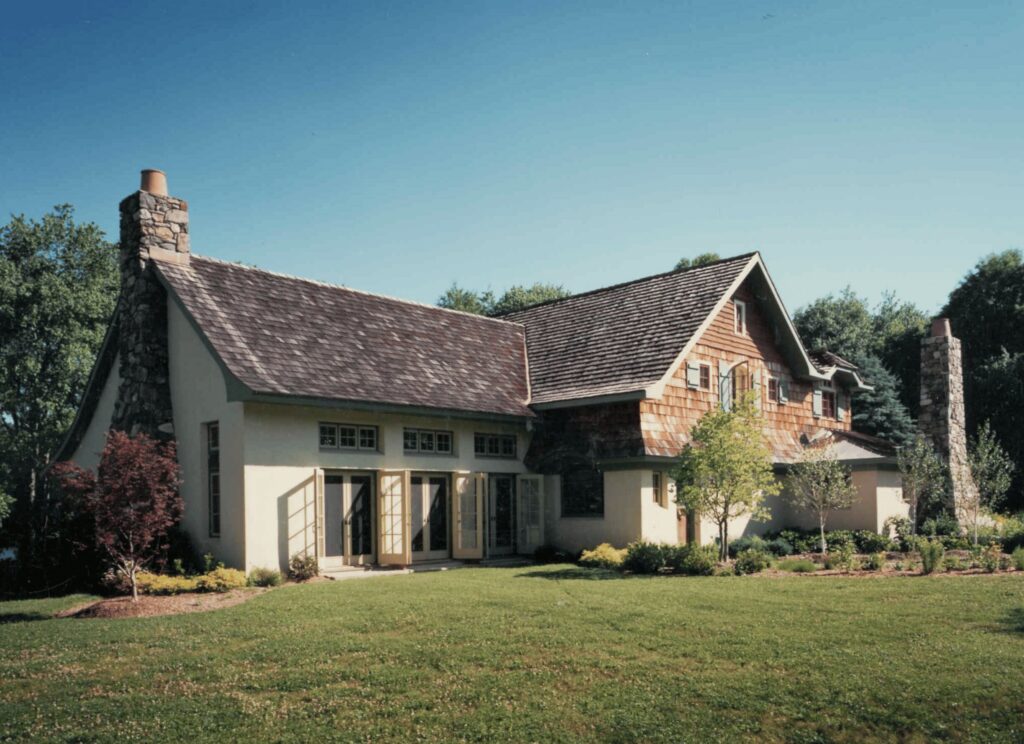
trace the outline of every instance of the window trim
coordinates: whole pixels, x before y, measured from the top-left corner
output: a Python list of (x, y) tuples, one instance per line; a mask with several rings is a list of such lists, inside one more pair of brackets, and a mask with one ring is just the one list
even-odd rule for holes
[[(409, 454), (448, 457), (453, 457), (457, 455), (456, 448), (456, 439), (454, 430), (422, 428), (416, 427), (403, 427), (403, 454)], [(437, 446), (439, 435), (446, 435), (449, 440), (449, 449), (445, 451), (438, 451)], [(423, 449), (422, 442), (425, 434), (432, 437), (433, 444), (431, 449)], [(413, 433), (416, 437), (416, 448), (408, 448), (407, 437)]]
[[(766, 397), (769, 402), (778, 405), (782, 405), (780, 385), (780, 378), (773, 376), (769, 376), (767, 384)], [(773, 395), (773, 388), (774, 390), (774, 398)]]
[[(318, 426), (318, 447), (320, 451), (345, 452), (381, 453), (380, 427), (376, 425), (328, 421), (319, 421)], [(341, 432), (342, 427), (354, 430), (354, 444), (350, 446), (341, 444), (342, 439)], [(334, 431), (334, 446), (323, 444), (323, 427), (332, 427)], [(362, 446), (363, 435), (367, 431), (373, 431), (374, 447)]]
[[(474, 457), (497, 459), (514, 460), (518, 459), (518, 435), (514, 434), (491, 432), (474, 432)], [(497, 443), (497, 451), (493, 453), (488, 451), (489, 439), (495, 439)], [(512, 441), (512, 452), (505, 454), (503, 444), (509, 441)], [(483, 451), (478, 450), (477, 445), (480, 438), (484, 439), (484, 444)]]
[(733, 328), (735, 335), (748, 335), (747, 312), (747, 304), (744, 300), (733, 299), (734, 319)]
[[(821, 401), (821, 417), (832, 420), (839, 420), (838, 415), (838, 392), (833, 388), (823, 386), (821, 390), (822, 394)], [(826, 401), (831, 401), (831, 414), (829, 411)]]
[(667, 490), (668, 482), (667, 474), (662, 471), (652, 471), (653, 503), (662, 508), (668, 508)]

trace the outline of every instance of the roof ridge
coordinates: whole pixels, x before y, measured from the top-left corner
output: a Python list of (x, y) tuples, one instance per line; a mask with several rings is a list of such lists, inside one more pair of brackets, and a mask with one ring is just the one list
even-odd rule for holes
[(358, 289), (352, 287), (270, 270), (261, 267), (248, 265), (223, 259), (195, 254), (190, 254), (192, 258), (219, 264), (248, 271), (258, 272), (272, 276), (306, 283), (326, 288), (345, 291), (427, 309), (451, 313), (476, 319), (492, 321), (507, 325), (515, 325), (521, 327), (521, 324), (500, 318), (463, 311), (431, 304)]
[(645, 276), (623, 282), (540, 302), (516, 310), (512, 310), (495, 317), (495, 319), (499, 319), (538, 308), (621, 288), (642, 282), (672, 275), (685, 273), (743, 259), (749, 259), (759, 254), (758, 250), (721, 259), (696, 266), (691, 266)]

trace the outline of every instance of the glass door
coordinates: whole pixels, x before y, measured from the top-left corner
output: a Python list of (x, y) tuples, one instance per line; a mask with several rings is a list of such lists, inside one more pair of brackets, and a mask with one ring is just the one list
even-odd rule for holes
[(435, 560), (449, 557), (450, 516), (449, 482), (447, 476), (413, 475), (410, 480), (411, 490), (410, 500), (411, 550), (413, 560)]
[(488, 554), (492, 556), (511, 555), (515, 550), (515, 476), (503, 474), (491, 474), (488, 491)]
[(354, 565), (366, 565), (374, 562), (373, 517), (373, 478), (369, 473), (347, 476), (345, 507), (345, 562)]

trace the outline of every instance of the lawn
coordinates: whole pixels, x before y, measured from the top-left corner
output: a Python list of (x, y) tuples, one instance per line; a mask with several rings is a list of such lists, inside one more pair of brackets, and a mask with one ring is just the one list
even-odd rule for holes
[(789, 577), (697, 578), (610, 578), (570, 566), (483, 569), (283, 587), (230, 609), (172, 617), (119, 620), (50, 619), (53, 612), (82, 601), (84, 597), (0, 603), (0, 739), (69, 740), (273, 740), (736, 741), (750, 736), (769, 741), (1024, 740), (1024, 576), (856, 578)]

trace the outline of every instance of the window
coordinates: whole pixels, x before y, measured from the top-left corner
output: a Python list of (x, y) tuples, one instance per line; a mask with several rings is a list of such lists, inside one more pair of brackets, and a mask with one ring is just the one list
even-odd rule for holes
[(662, 507), (667, 507), (667, 485), (665, 476), (662, 472), (654, 471), (652, 475), (653, 477), (653, 502)]
[(479, 456), (492, 457), (515, 458), (517, 454), (517, 437), (513, 434), (489, 434), (475, 433), (474, 438), (474, 453)]
[(822, 415), (827, 418), (837, 418), (836, 394), (834, 390), (822, 390)]
[(321, 449), (340, 449), (370, 451), (378, 451), (378, 429), (374, 426), (362, 426), (321, 422), (319, 426), (319, 445)]
[(734, 300), (734, 310), (735, 332), (742, 335), (747, 333), (746, 303), (738, 300)]
[(699, 388), (702, 390), (711, 390), (711, 368), (710, 364), (702, 363), (699, 367)]
[(561, 478), (561, 517), (604, 517), (603, 473), (595, 469), (583, 468), (564, 472)]
[(742, 364), (733, 368), (730, 374), (731, 378), (732, 398), (734, 404), (739, 404), (745, 394), (753, 389), (751, 372), (746, 364)]
[(779, 388), (779, 380), (776, 378), (769, 378), (768, 383), (768, 401), (775, 403), (780, 403)]
[(221, 495), (219, 465), (219, 425), (216, 421), (206, 425), (205, 439), (206, 443), (207, 487), (209, 518), (209, 537), (220, 537), (221, 521)]
[(405, 429), (403, 434), (404, 450), (408, 453), (442, 454), (447, 455), (453, 454), (453, 432), (445, 430)]

